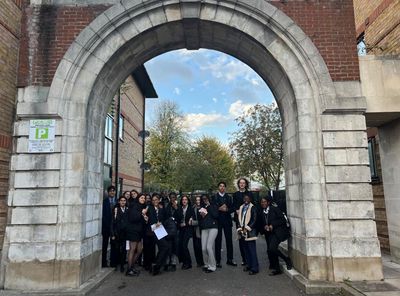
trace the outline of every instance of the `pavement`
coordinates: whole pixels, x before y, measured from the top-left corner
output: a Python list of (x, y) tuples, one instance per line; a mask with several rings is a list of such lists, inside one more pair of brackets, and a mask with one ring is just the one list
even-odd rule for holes
[(400, 296), (400, 264), (393, 261), (389, 255), (382, 254), (383, 271), (385, 280), (381, 281), (374, 281), (352, 282), (346, 282), (347, 285), (357, 291), (359, 295), (372, 296)]
[[(242, 270), (239, 250), (237, 241), (234, 241), (234, 251), (236, 262), (240, 263), (237, 267), (233, 267), (223, 264), (222, 268), (213, 273), (205, 274), (201, 269), (196, 267), (193, 254), (192, 259), (195, 265), (192, 269), (184, 271), (178, 268), (176, 272), (164, 272), (156, 277), (143, 270), (138, 277), (127, 277), (118, 271), (113, 272), (98, 288), (93, 291), (90, 295), (102, 296), (117, 295), (172, 296), (190, 295), (203, 296), (209, 295), (228, 296), (299, 296), (304, 295), (285, 274), (270, 277), (268, 274), (268, 261), (266, 253), (266, 241), (260, 238), (257, 240), (258, 256), (260, 267), (260, 272), (256, 275), (250, 275)], [(226, 258), (226, 253), (223, 249), (222, 258)], [(190, 249), (192, 249), (192, 241), (189, 242)]]

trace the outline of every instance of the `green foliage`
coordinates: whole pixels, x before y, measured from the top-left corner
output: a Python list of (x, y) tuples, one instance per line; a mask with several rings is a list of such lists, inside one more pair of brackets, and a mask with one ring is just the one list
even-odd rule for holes
[(282, 135), (282, 123), (278, 108), (273, 104), (271, 105), (256, 105), (243, 115), (236, 118), (237, 123), (240, 129), (232, 135), (232, 140), (230, 144), (232, 152), (236, 159), (236, 174), (241, 175), (251, 176), (256, 179), (263, 183), (269, 190), (272, 189), (278, 190), (283, 176), (283, 158)]
[(146, 189), (150, 191), (173, 190), (190, 191), (215, 189), (219, 181), (224, 181), (233, 187), (235, 164), (229, 152), (217, 139), (210, 137), (204, 137), (191, 143), (187, 140), (189, 138), (182, 125), (183, 119), (176, 104), (172, 102), (166, 102), (161, 104), (156, 112), (155, 119), (150, 128), (150, 136), (146, 143), (146, 161), (150, 163), (151, 167), (150, 171), (145, 173)]

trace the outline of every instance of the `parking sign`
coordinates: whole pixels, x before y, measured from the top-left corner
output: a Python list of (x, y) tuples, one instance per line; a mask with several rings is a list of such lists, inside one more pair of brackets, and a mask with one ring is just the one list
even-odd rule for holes
[(54, 152), (55, 140), (55, 120), (49, 119), (42, 119), (38, 120), (30, 120), (29, 145), (28, 151), (31, 153), (50, 153)]

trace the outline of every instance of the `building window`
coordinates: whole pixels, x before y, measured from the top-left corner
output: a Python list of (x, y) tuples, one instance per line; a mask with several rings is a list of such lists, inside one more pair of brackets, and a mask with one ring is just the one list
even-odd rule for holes
[(371, 177), (372, 181), (377, 181), (379, 180), (377, 164), (376, 145), (376, 141), (375, 137), (368, 139), (368, 147), (369, 157), (370, 167)]
[(124, 140), (124, 118), (120, 113), (119, 120), (119, 138), (120, 140)]
[(113, 118), (109, 115), (108, 114), (106, 118), (105, 131), (105, 135), (104, 154), (104, 163), (110, 165), (112, 165), (112, 158), (113, 138)]
[(366, 46), (364, 34), (363, 34), (358, 38), (357, 42), (357, 46), (358, 56), (365, 56), (367, 53), (367, 46)]

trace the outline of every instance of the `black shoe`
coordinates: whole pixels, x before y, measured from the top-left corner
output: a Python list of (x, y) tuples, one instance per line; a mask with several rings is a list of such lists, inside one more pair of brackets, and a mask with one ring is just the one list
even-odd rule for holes
[(139, 274), (140, 273), (136, 270), (132, 268), (130, 269), (128, 269), (126, 273), (127, 276), (138, 276)]
[(227, 263), (225, 264), (236, 267), (237, 265), (237, 263), (233, 261), (227, 261)]
[(218, 268), (222, 268), (222, 265), (219, 263), (217, 263), (216, 266)]
[(247, 263), (243, 261), (241, 264), (242, 266), (246, 266)]
[(176, 265), (171, 265), (169, 269), (169, 271), (174, 272), (176, 271)]
[(190, 265), (182, 265), (182, 270), (187, 270), (192, 268), (192, 266)]
[(286, 261), (287, 270), (291, 270), (293, 268), (293, 264), (290, 258), (288, 257)]
[(258, 273), (258, 272), (253, 271), (249, 271), (248, 275), (249, 274), (250, 275), (254, 275)]
[(250, 268), (248, 267), (244, 267), (243, 270), (245, 272), (250, 271)]
[(207, 269), (206, 268), (205, 273), (211, 273), (215, 271), (208, 269)]
[(274, 276), (282, 274), (282, 271), (280, 270), (274, 270), (268, 275), (270, 276)]
[(159, 274), (160, 274), (160, 266), (156, 265), (155, 264), (152, 268), (152, 275), (155, 276)]
[(169, 267), (170, 266), (166, 265), (164, 267), (164, 271), (168, 271)]

